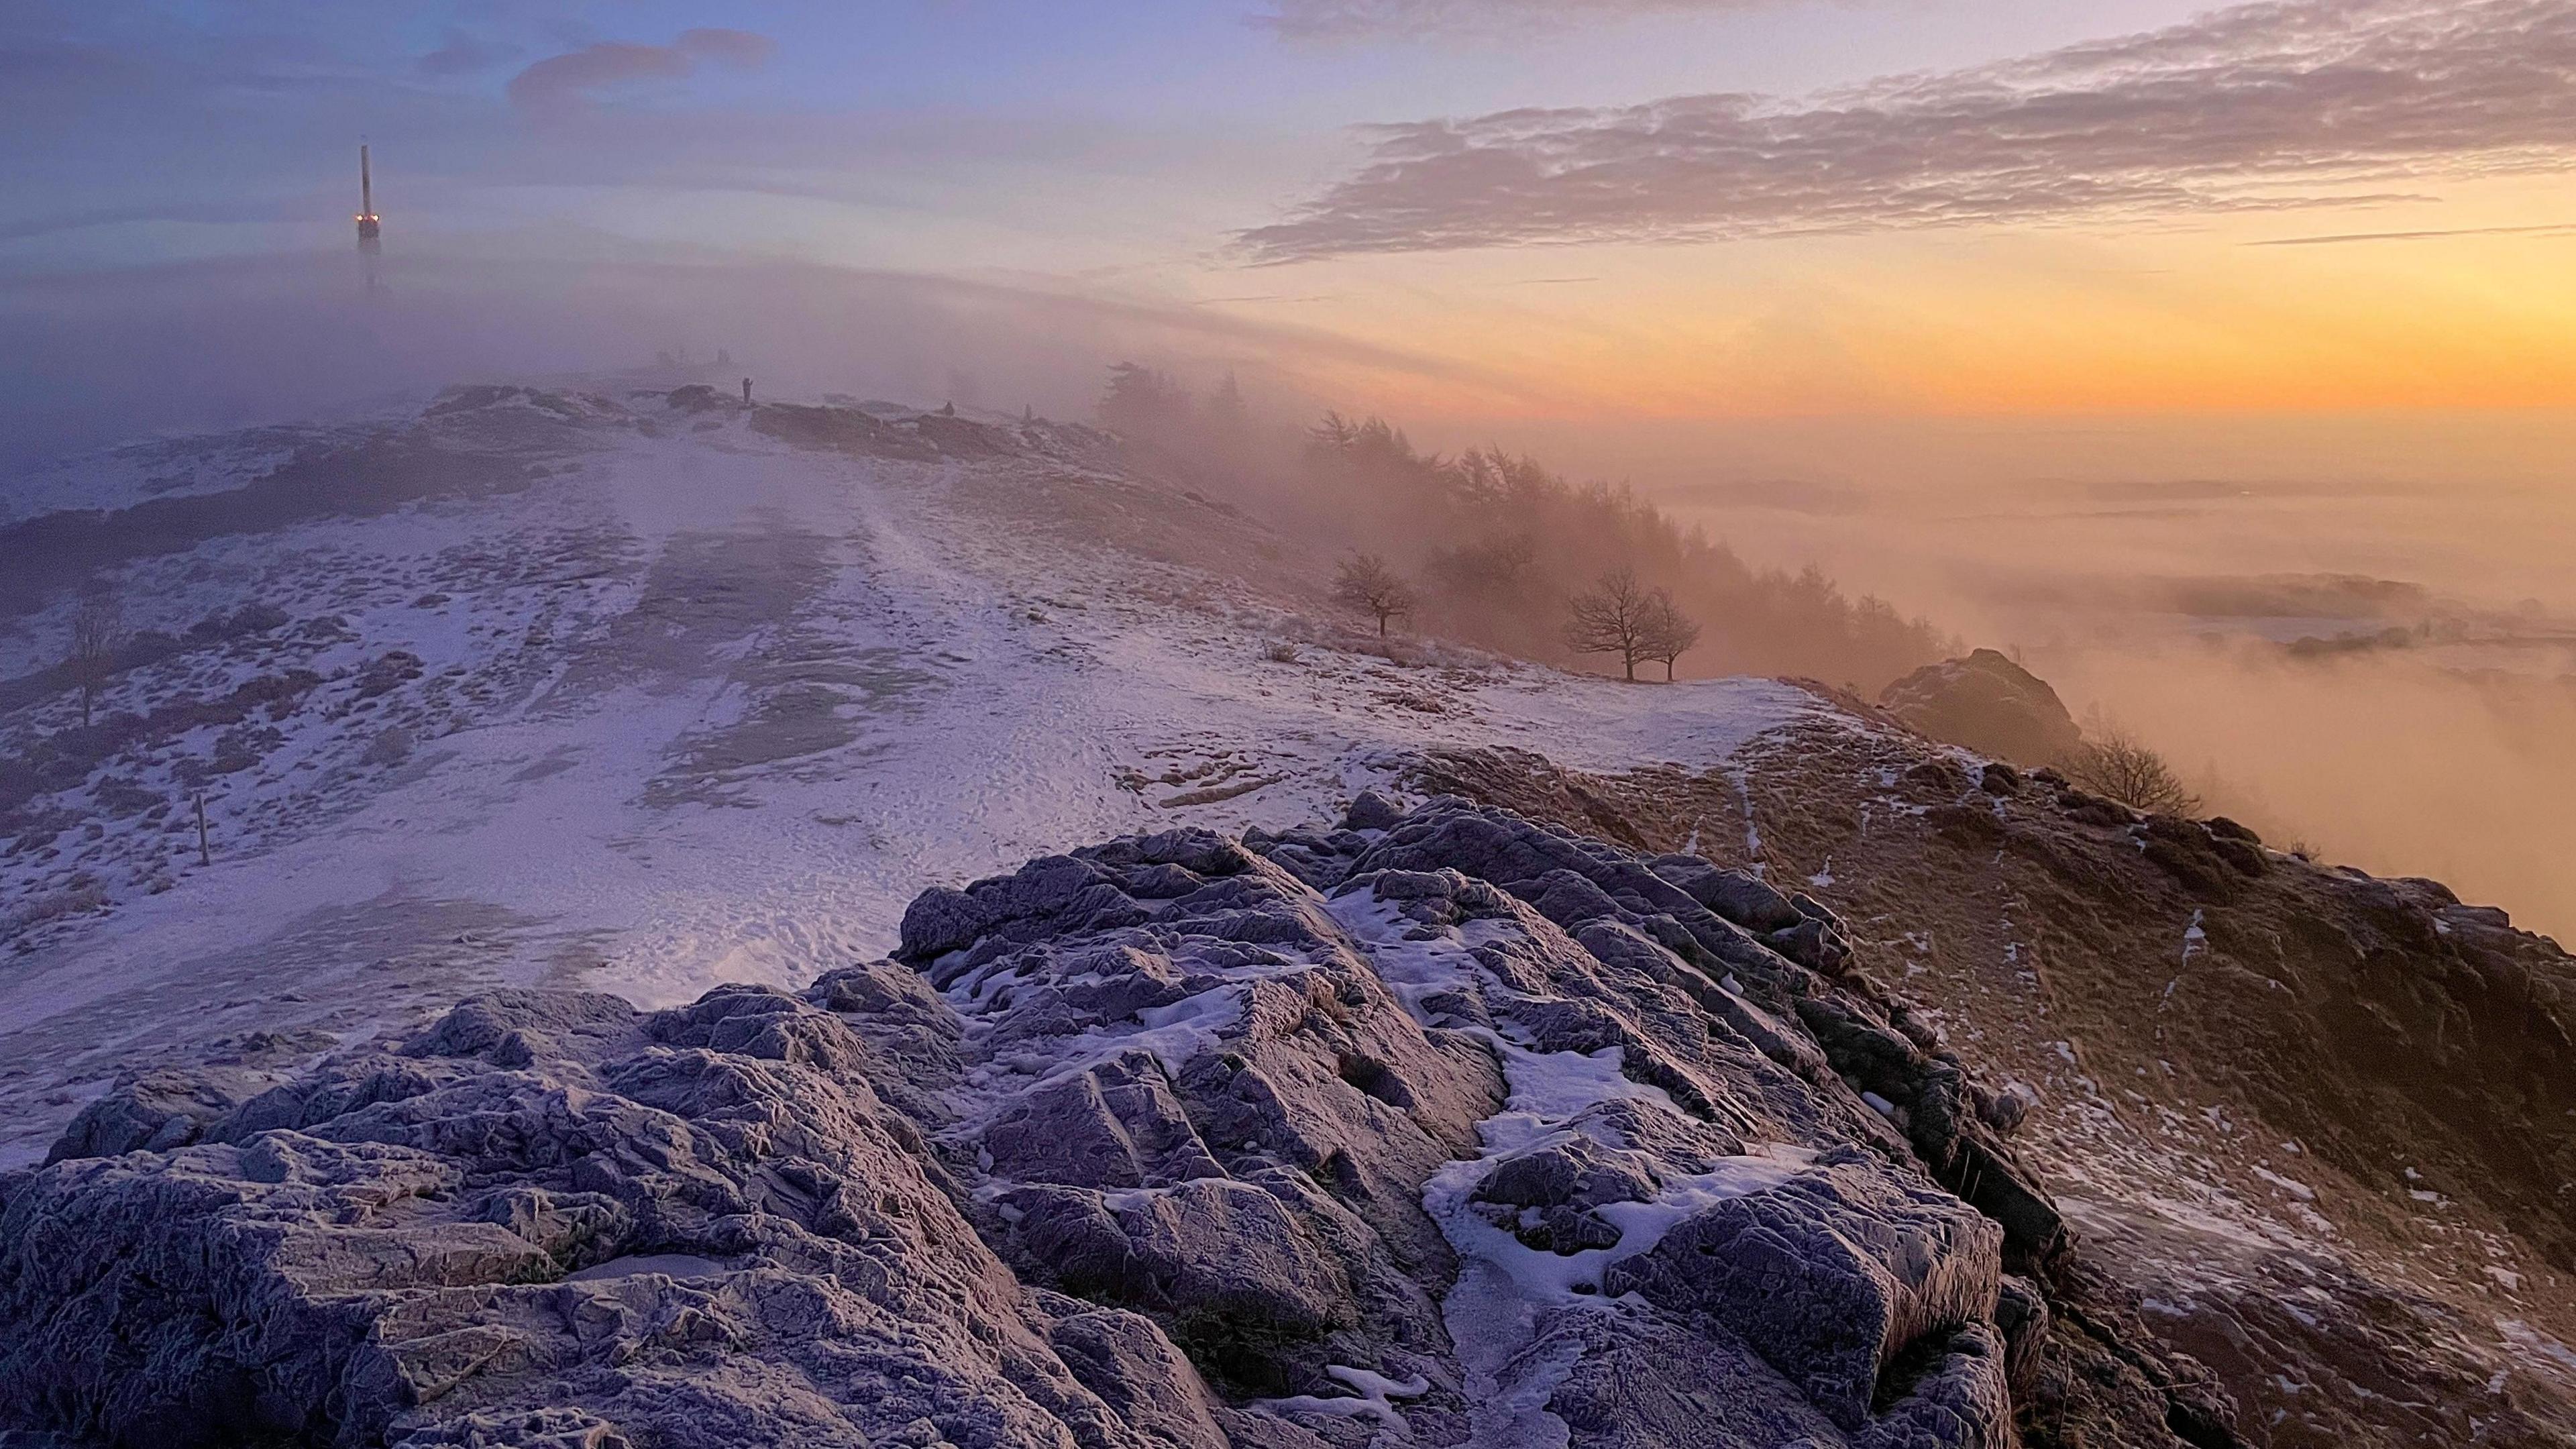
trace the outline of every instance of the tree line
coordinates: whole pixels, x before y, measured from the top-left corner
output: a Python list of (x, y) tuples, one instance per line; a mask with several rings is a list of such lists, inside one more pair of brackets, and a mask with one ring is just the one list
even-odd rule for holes
[(1956, 651), (1956, 643), (1922, 617), (1908, 618), (1878, 597), (1850, 597), (1819, 569), (1756, 569), (1698, 527), (1689, 527), (1624, 486), (1568, 480), (1528, 457), (1490, 447), (1449, 454), (1425, 452), (1385, 419), (1330, 412), (1310, 427), (1294, 429), (1262, 424), (1230, 377), (1201, 394), (1161, 371), (1130, 363), (1113, 368), (1100, 408), (1101, 422), (1125, 440), (1139, 468), (1184, 480), (1195, 489), (1253, 505), (1270, 521), (1333, 546), (1347, 560), (1331, 584), (1336, 597), (1384, 627), (1397, 617), (1424, 631), (1559, 665), (1615, 660), (1626, 678), (1653, 662), (1675, 678), (1686, 657), (1695, 674), (1755, 673), (1807, 676), (1873, 694), (1887, 682)]

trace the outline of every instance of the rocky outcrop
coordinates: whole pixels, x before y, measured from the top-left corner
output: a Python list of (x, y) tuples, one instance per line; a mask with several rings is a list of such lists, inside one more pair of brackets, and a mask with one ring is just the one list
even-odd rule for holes
[(166, 1150), (194, 1143), (209, 1123), (222, 1119), (248, 1099), (292, 1079), (298, 1067), (334, 1047), (336, 1040), (323, 1032), (259, 1033), (219, 1043), (215, 1052), (184, 1071), (144, 1071), (118, 1083), (116, 1090), (86, 1105), (47, 1154), (48, 1163), (68, 1158), (114, 1156), (139, 1149)]
[[(95, 1107), (46, 1167), (0, 1178), (0, 1426), (111, 1444), (1320, 1446), (1391, 1435), (1430, 1444), (1991, 1446), (2232, 1442), (2193, 1364), (2063, 1298), (2068, 1233), (2048, 1195), (2000, 1135), (2014, 1113), (1896, 1000), (1845, 978), (1849, 928), (1824, 905), (1690, 855), (1643, 855), (1451, 799), (1408, 811), (1365, 796), (1340, 827), (1230, 840), (1192, 830), (1107, 843), (914, 902), (895, 959), (834, 971), (800, 995), (737, 986), (661, 1013), (574, 992), (503, 992), (470, 1000), (410, 1039), (340, 1054), (285, 1080), (133, 1081)], [(2083, 1377), (2094, 1401), (2079, 1425), (2016, 1423), (2016, 1404), (2047, 1375)]]
[[(959, 1216), (912, 1126), (868, 1088), (869, 1048), (836, 1016), (775, 992), (729, 989), (679, 1011), (640, 1015), (614, 997), (512, 992), (471, 1001), (395, 1052), (355, 1055), (242, 1103), (188, 1148), (66, 1160), (6, 1183), (0, 1286), (0, 1423), (56, 1426), (97, 1442), (168, 1445), (285, 1442), (359, 1444), (873, 1443), (922, 1431), (921, 1442), (1145, 1444), (1179, 1442), (1112, 1409), (1084, 1374), (1115, 1395), (1188, 1405), (1196, 1383), (1176, 1357), (1112, 1350), (1143, 1335), (1092, 1305), (1036, 1298), (1018, 1285)], [(1084, 1346), (1071, 1363), (1052, 1346), (1062, 1333)]]
[(1929, 737), (2024, 765), (2043, 766), (2073, 758), (2084, 743), (2077, 726), (2054, 689), (1995, 649), (1979, 649), (1964, 657), (1927, 665), (1888, 685), (1878, 701), (1885, 709)]
[[(2167, 1432), (2214, 1443), (2229, 1417), (2191, 1376), (2128, 1354), (2128, 1344), (2160, 1338), (2197, 1358), (2236, 1405), (2246, 1441), (2271, 1447), (2576, 1443), (2576, 1250), (2566, 1206), (2576, 1163), (2576, 963), (2556, 944), (2425, 879), (2383, 880), (2270, 849), (2240, 824), (2141, 813), (2070, 789), (2053, 774), (1969, 761), (1914, 734), (1835, 714), (1779, 731), (1703, 781), (1654, 770), (1594, 777), (1521, 754), (1450, 752), (1427, 762), (1414, 781), (1632, 842), (1643, 853), (1690, 839), (1738, 872), (1804, 883), (1850, 925), (1837, 993), (1803, 999), (1800, 1022), (1845, 1080), (1897, 1105), (1915, 1069), (1869, 1018), (1837, 1019), (1848, 996), (1881, 998), (1896, 1035), (1956, 1052), (1970, 1113), (2048, 1169), (2080, 1240), (2034, 1272), (2046, 1319), (2019, 1415), (2119, 1444)], [(1976, 1189), (1975, 1138), (1954, 1148), (1923, 1125), (1956, 1114), (1938, 1077), (1910, 1103), (1908, 1137), (1919, 1158), (2001, 1223), (2023, 1209)], [(2134, 1415), (2144, 1387), (2164, 1395), (2165, 1414), (2147, 1423)], [(2019, 1318), (2008, 1278), (1999, 1320)]]

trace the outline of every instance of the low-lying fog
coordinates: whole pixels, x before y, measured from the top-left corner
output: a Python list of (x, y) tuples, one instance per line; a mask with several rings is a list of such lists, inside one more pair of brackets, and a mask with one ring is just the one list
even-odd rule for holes
[[(2469, 900), (2505, 904), (2525, 927), (2576, 938), (2576, 575), (2576, 498), (2477, 455), (2516, 427), (2539, 441), (2564, 418), (2494, 419), (2445, 461), (2438, 435), (2457, 420), (2432, 420), (2384, 450), (2366, 447), (2337, 470), (2319, 458), (2272, 455), (2233, 480), (2148, 472), (2126, 459), (2154, 449), (2070, 451), (2052, 479), (2033, 456), (2007, 461), (1994, 482), (1952, 478), (1918, 487), (1711, 482), (1659, 490), (1673, 508), (1726, 533), (1748, 557), (1813, 558), (1853, 588), (1872, 588), (1928, 613), (1972, 642), (2004, 647), (2056, 686), (2074, 713), (2116, 721), (2164, 753), (2215, 810), (2246, 820), (2276, 844), (2304, 843), (2329, 861), (2442, 879)], [(2355, 422), (2346, 437), (2367, 445), (2375, 429)]]
[(0, 296), (0, 346), (12, 373), (0, 410), (0, 520), (61, 504), (62, 458), (137, 434), (295, 420), (429, 393), (451, 382), (629, 365), (678, 348), (703, 361), (724, 348), (773, 395), (827, 390), (1086, 417), (1108, 363), (1133, 356), (1204, 384), (1236, 371), (1254, 404), (1282, 420), (1385, 411), (1422, 445), (1527, 448), (1562, 475), (1621, 481), (1727, 542), (1757, 569), (1820, 564), (1851, 596), (1874, 593), (1969, 643), (2007, 648), (2057, 686), (2074, 712), (2120, 723), (2166, 754), (2216, 810), (2375, 873), (2430, 874), (2536, 928), (2576, 938), (2576, 585), (2576, 497), (2565, 476), (2576, 420), (2556, 413), (2291, 420), (1662, 423), (1559, 417), (1492, 379), (1327, 338), (1244, 326), (1183, 305), (799, 268), (679, 267), (604, 259), (545, 268), (391, 259), (370, 292), (353, 256), (172, 268), (141, 277), (13, 283)]

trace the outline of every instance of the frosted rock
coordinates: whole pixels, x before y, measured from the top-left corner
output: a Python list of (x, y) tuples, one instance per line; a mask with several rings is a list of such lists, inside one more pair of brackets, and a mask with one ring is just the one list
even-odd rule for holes
[(641, 1445), (1344, 1446), (1386, 1432), (1426, 1444), (1937, 1446), (1994, 1449), (2013, 1443), (2012, 1394), (2049, 1352), (2048, 1266), (2065, 1237), (2046, 1196), (1989, 1127), (1992, 1102), (1900, 1007), (1849, 993), (1818, 967), (1839, 925), (1751, 880), (1682, 856), (1648, 860), (1495, 810), (1362, 796), (1346, 829), (1229, 840), (1195, 829), (1105, 843), (914, 902), (896, 959), (834, 970), (802, 993), (733, 985), (666, 1012), (576, 992), (500, 991), (462, 1003), (425, 1031), (299, 1066), (291, 1055), (124, 1083), (84, 1114), (45, 1168), (0, 1176), (0, 1425), (104, 1442), (207, 1446), (259, 1442), (626, 1449)]

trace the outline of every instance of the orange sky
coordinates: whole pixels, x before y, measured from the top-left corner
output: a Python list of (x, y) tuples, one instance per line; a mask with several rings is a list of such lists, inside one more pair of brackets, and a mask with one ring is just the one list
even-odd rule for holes
[[(1446, 382), (1379, 377), (1365, 385), (1408, 417), (1473, 419), (1501, 408), (1628, 418), (1734, 418), (1844, 413), (2049, 415), (2142, 412), (2297, 412), (2576, 406), (2576, 232), (2488, 230), (2576, 223), (2576, 195), (2554, 177), (2461, 187), (2439, 204), (2230, 216), (2171, 228), (1966, 230), (1660, 245), (1611, 244), (1328, 259), (1254, 274), (1276, 301), (1220, 303), (1246, 320), (1293, 323), (1462, 364), (1478, 375)], [(2265, 246), (2280, 238), (2424, 230), (2481, 234)], [(1243, 287), (1240, 272), (1207, 278), (1211, 290)]]

